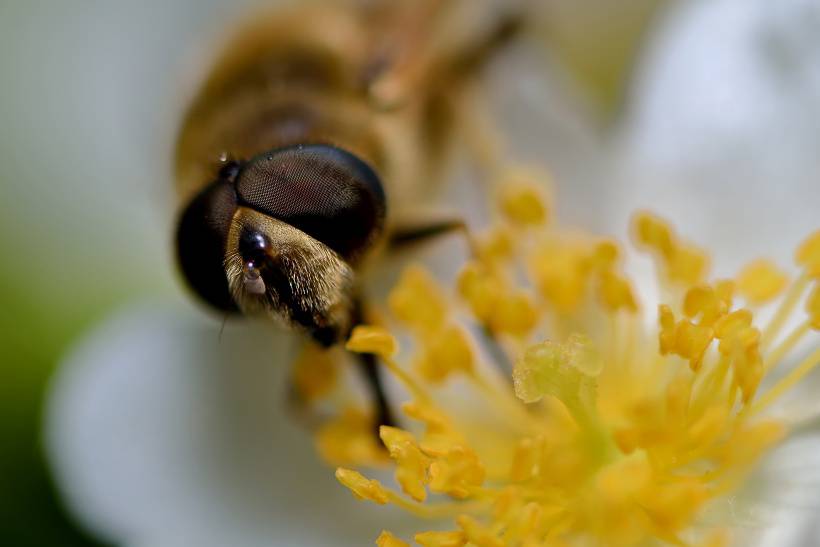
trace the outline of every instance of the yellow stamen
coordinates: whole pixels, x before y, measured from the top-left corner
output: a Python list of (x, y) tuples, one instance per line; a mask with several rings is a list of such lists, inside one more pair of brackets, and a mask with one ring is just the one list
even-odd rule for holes
[(417, 362), (416, 370), (423, 379), (434, 384), (440, 383), (453, 374), (458, 373), (470, 374), (474, 368), (475, 356), (468, 336), (463, 328), (452, 325), (443, 328), (438, 332), (433, 334), (426, 340), (423, 354)]
[(392, 457), (396, 462), (396, 480), (401, 486), (404, 492), (417, 501), (422, 502), (426, 499), (427, 493), (425, 487), (429, 481), (427, 476), (430, 463), (430, 459), (424, 455), (412, 435), (395, 427), (381, 426), (380, 431), (380, 437)]
[(530, 267), (535, 285), (549, 304), (564, 314), (571, 314), (577, 311), (587, 293), (592, 266), (592, 262), (589, 250), (581, 244), (573, 243), (566, 244), (553, 241), (545, 243), (536, 250), (530, 260)]
[(354, 407), (348, 407), (342, 411), (338, 417), (322, 425), (316, 434), (315, 441), (317, 450), (324, 460), (333, 465), (376, 465), (384, 463), (386, 459), (385, 454), (374, 435), (373, 418), (366, 413)]
[[(316, 442), (326, 459), (369, 465), (390, 462), (397, 487), (391, 488), (341, 467), (336, 476), (359, 498), (392, 505), (423, 519), (450, 519), (450, 532), (418, 532), (414, 540), (424, 547), (574, 545), (634, 546), (661, 543), (718, 547), (727, 541), (728, 520), (717, 529), (702, 527), (704, 513), (722, 497), (735, 494), (755, 463), (786, 436), (784, 423), (768, 414), (769, 408), (820, 364), (819, 348), (758, 397), (759, 387), (774, 368), (789, 366), (787, 358), (820, 324), (820, 285), (816, 285), (804, 303), (808, 315), (780, 341), (780, 332), (794, 317), (809, 284), (820, 275), (820, 231), (801, 245), (796, 258), (804, 270), (788, 289), (786, 275), (770, 262), (759, 259), (742, 270), (737, 280), (706, 280), (710, 259), (700, 248), (679, 238), (669, 224), (650, 213), (637, 214), (632, 224), (636, 243), (655, 258), (666, 301), (657, 308), (657, 325), (648, 328), (632, 282), (621, 270), (621, 250), (614, 241), (542, 228), (548, 217), (547, 202), (527, 187), (512, 185), (502, 193), (500, 208), (506, 223), (496, 227), (462, 270), (454, 291), (466, 305), (472, 326), (449, 301), (448, 291), (417, 266), (404, 273), (387, 303), (412, 348), (411, 367), (396, 359), (396, 339), (384, 329), (362, 325), (353, 331), (347, 349), (379, 355), (387, 371), (409, 392), (401, 427), (381, 427), (380, 438), (387, 451), (377, 452), (369, 416), (350, 411), (321, 431)], [(484, 332), (510, 355), (483, 354), (472, 341), (472, 332)], [(760, 330), (753, 308), (782, 298), (771, 322)], [(508, 359), (514, 363), (511, 386), (485, 359)], [(403, 541), (383, 531), (379, 545), (404, 545)], [(444, 381), (460, 382), (457, 390), (438, 388)], [(738, 307), (736, 294), (749, 308)]]
[(503, 282), (483, 265), (476, 262), (469, 262), (464, 268), (459, 276), (458, 285), (459, 293), (469, 305), (473, 314), (479, 322), (488, 326), (496, 310), (497, 303), (505, 289)]
[(701, 282), (707, 274), (710, 264), (708, 255), (701, 249), (695, 246), (686, 244), (676, 247), (672, 256), (667, 261), (668, 271), (671, 281), (689, 285)]
[(738, 276), (737, 286), (740, 293), (752, 304), (763, 304), (778, 296), (786, 287), (788, 280), (787, 275), (778, 269), (776, 265), (770, 261), (762, 259), (753, 262), (746, 266)]
[(760, 412), (773, 403), (786, 392), (793, 387), (817, 366), (820, 365), (820, 349), (813, 352), (796, 366), (792, 371), (779, 381), (761, 397), (752, 407), (752, 413), (755, 414)]
[(356, 471), (342, 468), (336, 469), (336, 478), (354, 494), (357, 498), (372, 501), (379, 504), (386, 504), (389, 500), (388, 492), (384, 488), (378, 481), (366, 478)]
[(476, 254), (481, 261), (487, 263), (502, 263), (511, 259), (514, 255), (516, 243), (512, 231), (504, 226), (500, 226), (492, 230), (483, 237), (475, 246), (477, 250)]
[(382, 532), (377, 539), (376, 542), (377, 547), (410, 547), (410, 545), (402, 540), (393, 536), (390, 532), (386, 531), (382, 531)]
[(408, 390), (412, 393), (414, 397), (420, 400), (428, 400), (429, 396), (423, 386), (415, 380), (412, 376), (401, 368), (394, 360), (388, 358), (384, 358), (383, 363), (388, 370), (399, 380), (403, 383)]
[(486, 476), (485, 468), (474, 451), (468, 447), (462, 446), (456, 446), (434, 460), (429, 466), (430, 482), (430, 489), (435, 492), (444, 493), (459, 499), (466, 499), (471, 493), (473, 488), (481, 486)]
[(508, 294), (498, 302), (489, 322), (490, 329), (495, 332), (506, 333), (519, 336), (527, 335), (536, 325), (538, 320), (538, 313), (533, 298), (525, 291), (516, 291)]
[(530, 225), (535, 226), (543, 224), (547, 221), (549, 212), (546, 201), (542, 195), (542, 186), (533, 184), (544, 180), (545, 176), (523, 172), (519, 172), (508, 175), (502, 184), (501, 209), (505, 216), (513, 223), (524, 226)]
[(639, 245), (651, 250), (659, 253), (665, 257), (673, 255), (675, 244), (675, 237), (671, 229), (667, 223), (658, 217), (648, 212), (641, 212), (636, 215), (633, 220), (633, 224), (636, 241)]
[(452, 518), (460, 514), (465, 513), (487, 513), (487, 505), (485, 502), (472, 500), (471, 501), (430, 503), (420, 504), (409, 500), (388, 489), (387, 493), (391, 503), (421, 518), (428, 519), (439, 519)]
[(538, 429), (538, 422), (526, 408), (521, 406), (512, 394), (504, 390), (500, 390), (484, 377), (478, 374), (472, 374), (468, 377), (474, 385), (490, 400), (494, 403), (497, 408), (509, 416), (510, 424), (515, 424), (516, 429)]
[(781, 343), (770, 352), (764, 363), (765, 372), (771, 372), (774, 368), (799, 342), (811, 329), (812, 325), (810, 321), (806, 321), (793, 330)]
[(820, 330), (820, 282), (818, 282), (808, 298), (806, 306), (806, 309), (809, 315), (809, 326), (815, 330)]
[(443, 324), (447, 310), (447, 305), (441, 290), (429, 274), (418, 266), (405, 270), (396, 286), (391, 292), (388, 299), (388, 304), (395, 317), (410, 327), (422, 332), (434, 332)]
[(468, 541), (476, 546), (485, 547), (505, 547), (503, 542), (493, 532), (476, 520), (467, 515), (461, 515), (456, 520)]
[(336, 384), (338, 368), (337, 363), (338, 359), (334, 356), (335, 352), (323, 349), (314, 344), (308, 344), (294, 363), (294, 383), (300, 395), (307, 401), (312, 401), (328, 394)]
[(601, 283), (600, 290), (602, 303), (610, 310), (615, 311), (622, 309), (632, 312), (638, 311), (637, 304), (631, 288), (628, 282), (617, 274), (610, 272), (606, 272), (601, 277)]
[(820, 229), (809, 236), (799, 247), (796, 252), (795, 257), (796, 263), (803, 268), (807, 276), (814, 278), (820, 277)]
[(809, 278), (805, 274), (798, 277), (798, 278), (788, 290), (784, 299), (778, 308), (775, 314), (761, 336), (761, 345), (765, 347), (769, 346), (780, 331), (798, 303), (809, 282)]
[(394, 337), (387, 331), (381, 327), (367, 326), (358, 326), (353, 329), (350, 337), (345, 346), (347, 350), (358, 353), (367, 353), (374, 354), (386, 359), (395, 355), (398, 350), (398, 345)]
[(465, 535), (462, 531), (458, 531), (440, 532), (430, 531), (416, 534), (413, 539), (423, 547), (462, 547), (467, 544), (467, 539)]

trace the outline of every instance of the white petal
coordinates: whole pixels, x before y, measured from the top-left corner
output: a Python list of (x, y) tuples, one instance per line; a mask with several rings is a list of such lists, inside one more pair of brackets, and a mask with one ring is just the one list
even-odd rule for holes
[[(812, 0), (710, 0), (677, 3), (655, 32), (636, 82), (630, 115), (624, 123), (621, 149), (630, 164), (624, 176), (624, 190), (614, 210), (648, 207), (671, 219), (686, 237), (715, 250), (717, 275), (733, 275), (743, 263), (762, 254), (789, 265), (793, 248), (808, 233), (819, 226), (815, 204), (820, 202), (820, 187), (817, 183), (820, 109), (820, 73), (816, 60), (820, 51), (820, 4)], [(750, 482), (750, 489), (735, 498), (729, 510), (741, 525), (736, 538), (738, 545), (815, 545), (820, 539), (817, 522), (820, 500), (820, 432), (803, 431), (768, 458)], [(817, 403), (801, 407), (802, 419), (816, 411)], [(810, 387), (805, 385), (803, 401), (812, 402)], [(793, 398), (788, 413), (793, 415), (797, 398)]]
[(713, 0), (679, 3), (658, 28), (636, 82), (633, 106), (623, 131), (624, 151), (633, 163), (625, 181), (630, 189), (621, 195), (633, 207), (650, 207), (671, 218), (688, 237), (721, 252), (717, 262), (719, 275), (734, 274), (740, 265), (762, 253), (788, 264), (795, 245), (818, 224), (814, 203), (820, 203), (820, 186), (817, 182), (820, 110), (820, 71), (816, 62), (820, 49), (820, 5), (813, 1)]
[(286, 411), (286, 360), (293, 347), (286, 337), (243, 324), (229, 324), (220, 338), (218, 325), (203, 320), (199, 312), (144, 306), (125, 310), (92, 333), (71, 352), (55, 378), (46, 418), (46, 446), (57, 480), (73, 512), (93, 530), (107, 540), (132, 545), (283, 545), (362, 545), (371, 543), (382, 527), (402, 529), (394, 514), (354, 500), (335, 480), (332, 470), (317, 460), (309, 434), (291, 421)]
[(820, 539), (820, 529), (817, 525), (817, 516), (820, 510), (820, 431), (802, 431), (789, 439), (765, 459), (733, 502), (731, 520), (740, 522), (735, 539), (737, 545), (755, 545), (761, 547), (771, 547), (816, 545)]

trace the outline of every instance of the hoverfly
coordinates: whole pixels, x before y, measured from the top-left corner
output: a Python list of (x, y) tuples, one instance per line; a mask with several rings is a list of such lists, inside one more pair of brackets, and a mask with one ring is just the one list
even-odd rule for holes
[[(394, 212), (418, 202), (419, 194), (431, 193), (460, 115), (460, 98), (492, 55), (518, 31), (520, 19), (506, 13), (478, 33), (447, 33), (456, 2), (441, 0), (386, 1), (373, 3), (322, 3), (299, 6), (261, 18), (242, 29), (216, 63), (185, 116), (176, 149), (176, 179), (182, 204), (176, 237), (178, 261), (187, 283), (200, 298), (219, 311), (251, 315), (264, 314), (296, 328), (324, 347), (342, 342), (362, 318), (363, 282), (370, 263), (399, 243), (426, 238), (463, 226), (458, 220), (404, 227), (394, 221)], [(379, 421), (391, 421), (373, 359), (363, 356), (363, 366), (378, 405)]]

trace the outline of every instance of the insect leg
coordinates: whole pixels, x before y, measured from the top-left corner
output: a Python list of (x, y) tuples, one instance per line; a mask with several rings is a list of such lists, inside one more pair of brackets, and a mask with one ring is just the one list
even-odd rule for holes
[[(364, 376), (367, 387), (370, 392), (375, 411), (375, 431), (378, 438), (379, 434), (379, 426), (384, 425), (392, 426), (396, 424), (390, 407), (390, 403), (385, 392), (379, 364), (375, 355), (362, 353), (358, 353), (354, 355)], [(364, 306), (360, 298), (355, 301), (353, 324), (361, 324), (366, 322)]]
[(495, 54), (516, 39), (525, 28), (523, 14), (510, 14), (501, 17), (497, 23), (485, 34), (459, 52), (452, 61), (451, 70), (457, 74), (472, 74), (481, 70), (492, 58)]
[(460, 219), (446, 219), (438, 221), (432, 221), (424, 224), (401, 226), (394, 228), (388, 237), (388, 249), (392, 251), (400, 250), (417, 243), (421, 243), (437, 237), (454, 233), (461, 233), (465, 238), (472, 254), (475, 255), (476, 245), (469, 229), (464, 221)]
[(392, 426), (396, 424), (390, 405), (383, 386), (379, 365), (376, 356), (371, 354), (357, 354), (360, 366), (363, 373), (373, 400), (375, 408), (375, 420), (376, 431), (378, 435), (378, 428), (382, 425)]

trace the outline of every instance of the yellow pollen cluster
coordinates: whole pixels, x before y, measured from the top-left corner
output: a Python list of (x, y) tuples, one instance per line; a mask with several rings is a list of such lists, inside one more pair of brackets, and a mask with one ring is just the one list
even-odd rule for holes
[[(820, 326), (820, 230), (807, 239), (795, 253), (799, 271), (793, 280), (770, 261), (754, 260), (733, 279), (708, 280), (709, 257), (702, 249), (680, 239), (665, 221), (647, 212), (633, 218), (634, 243), (654, 259), (666, 303), (644, 308), (621, 267), (622, 249), (611, 240), (563, 232), (550, 224), (549, 208), (538, 187), (520, 182), (508, 184), (499, 198), (498, 226), (474, 240), (474, 251), (450, 291), (417, 266), (406, 270), (388, 298), (387, 326), (357, 326), (345, 347), (350, 351), (377, 355), (385, 370), (404, 387), (410, 399), (402, 405), (399, 426), (381, 426), (378, 440), (366, 413), (347, 410), (318, 433), (321, 454), (339, 467), (335, 475), (357, 498), (398, 507), (434, 523), (411, 539), (423, 547), (503, 547), (672, 544), (721, 546), (729, 541), (729, 524), (703, 518), (709, 509), (737, 489), (754, 464), (786, 435), (788, 425), (771, 411), (776, 401), (820, 363), (819, 348), (794, 365), (789, 358), (798, 343)], [(393, 468), (395, 489), (352, 469), (386, 462)], [(316, 386), (302, 379), (307, 394), (326, 394), (326, 367), (319, 355), (315, 369), (323, 376)], [(384, 530), (375, 542), (382, 547), (411, 545)], [(761, 305), (772, 305), (773, 315), (767, 325), (757, 324), (755, 313)], [(401, 351), (392, 333), (399, 333), (412, 346)], [(657, 328), (647, 327), (646, 314), (655, 319)], [(791, 365), (773, 380), (771, 371)]]

